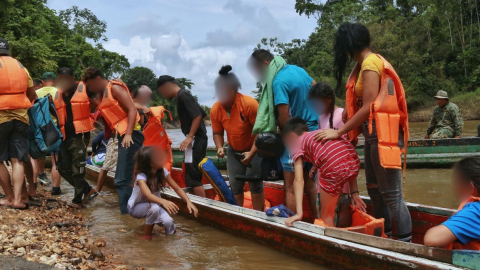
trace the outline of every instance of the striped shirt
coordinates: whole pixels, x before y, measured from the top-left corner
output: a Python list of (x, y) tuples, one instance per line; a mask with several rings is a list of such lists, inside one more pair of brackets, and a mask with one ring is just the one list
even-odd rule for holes
[(348, 179), (358, 173), (360, 166), (360, 161), (354, 147), (351, 143), (344, 139), (329, 140), (324, 142), (317, 142), (314, 138), (316, 132), (307, 132), (300, 137), (299, 149), (294, 151), (293, 158), (294, 161), (300, 157), (303, 157), (303, 161), (314, 164), (318, 169), (323, 178), (326, 178), (341, 181)]

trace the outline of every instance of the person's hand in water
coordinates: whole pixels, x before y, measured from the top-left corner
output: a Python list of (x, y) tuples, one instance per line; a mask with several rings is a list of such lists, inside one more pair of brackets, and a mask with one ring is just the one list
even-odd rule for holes
[(123, 139), (122, 142), (122, 147), (127, 148), (128, 148), (133, 144), (134, 144), (132, 137), (132, 135), (130, 135), (126, 134)]
[(162, 204), (160, 205), (171, 215), (178, 213), (179, 209), (179, 208), (176, 204), (172, 202), (167, 200), (163, 200)]
[(222, 147), (223, 148), (218, 148), (217, 151), (217, 157), (219, 158), (223, 158), (225, 157), (224, 148)]
[(181, 151), (185, 151), (189, 145), (190, 145), (193, 140), (194, 139), (190, 136), (187, 136), (185, 140), (181, 143), (179, 148)]
[(189, 213), (193, 214), (196, 218), (198, 215), (198, 210), (193, 203), (191, 203), (191, 202), (187, 204), (187, 208), (189, 211)]
[(293, 223), (297, 221), (301, 221), (302, 217), (302, 215), (298, 214), (295, 215), (290, 217), (285, 220), (285, 224), (289, 227), (293, 227)]
[(321, 141), (323, 142), (328, 140), (332, 140), (339, 139), (341, 136), (338, 130), (331, 129), (327, 129), (325, 130), (324, 130), (317, 132), (314, 139), (317, 141)]

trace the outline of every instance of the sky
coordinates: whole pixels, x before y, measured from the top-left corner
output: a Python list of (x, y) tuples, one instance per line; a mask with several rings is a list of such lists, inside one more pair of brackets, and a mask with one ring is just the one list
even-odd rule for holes
[(101, 20), (107, 21), (107, 42), (102, 43), (106, 49), (125, 55), (133, 66), (144, 66), (152, 69), (157, 76), (168, 74), (172, 76), (189, 78), (195, 84), (192, 89), (193, 94), (197, 95), (201, 104), (211, 106), (214, 102), (214, 82), (222, 65), (230, 64), (242, 83), (242, 93), (249, 94), (256, 88), (256, 84), (246, 65), (249, 56), (261, 39), (277, 37), (282, 43), (296, 38), (307, 39), (316, 26), (316, 19), (300, 16), (294, 11), (295, 0), (122, 0), (113, 1), (91, 0), (48, 0), (47, 5), (52, 9), (61, 10), (76, 6), (89, 9)]

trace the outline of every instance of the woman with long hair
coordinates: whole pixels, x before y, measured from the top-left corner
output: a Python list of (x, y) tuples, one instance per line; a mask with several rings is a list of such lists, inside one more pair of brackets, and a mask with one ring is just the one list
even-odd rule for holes
[[(411, 217), (402, 195), (401, 146), (404, 139), (408, 139), (408, 117), (403, 87), (399, 78), (391, 65), (382, 57), (374, 53), (370, 47), (370, 32), (364, 25), (356, 23), (343, 23), (339, 28), (336, 34), (334, 47), (335, 53), (334, 71), (336, 80), (336, 92), (342, 87), (346, 69), (352, 60), (357, 63), (347, 82), (347, 100), (343, 118), (345, 125), (338, 130), (330, 129), (322, 131), (318, 138), (322, 140), (336, 139), (348, 133), (350, 140), (354, 140), (361, 130), (365, 138), (364, 153), (365, 170), (368, 193), (371, 198), (375, 217), (385, 219), (385, 233), (391, 237), (392, 231), (392, 218), (400, 241), (411, 241)], [(389, 138), (384, 137), (388, 132)], [(352, 190), (352, 194), (359, 190)]]

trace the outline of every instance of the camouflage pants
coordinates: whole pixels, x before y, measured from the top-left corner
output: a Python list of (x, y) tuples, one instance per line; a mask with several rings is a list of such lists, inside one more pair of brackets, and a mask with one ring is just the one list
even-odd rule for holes
[(442, 128), (438, 128), (433, 131), (430, 137), (432, 139), (439, 139), (450, 138), (454, 138), (454, 133), (452, 129), (443, 127)]

